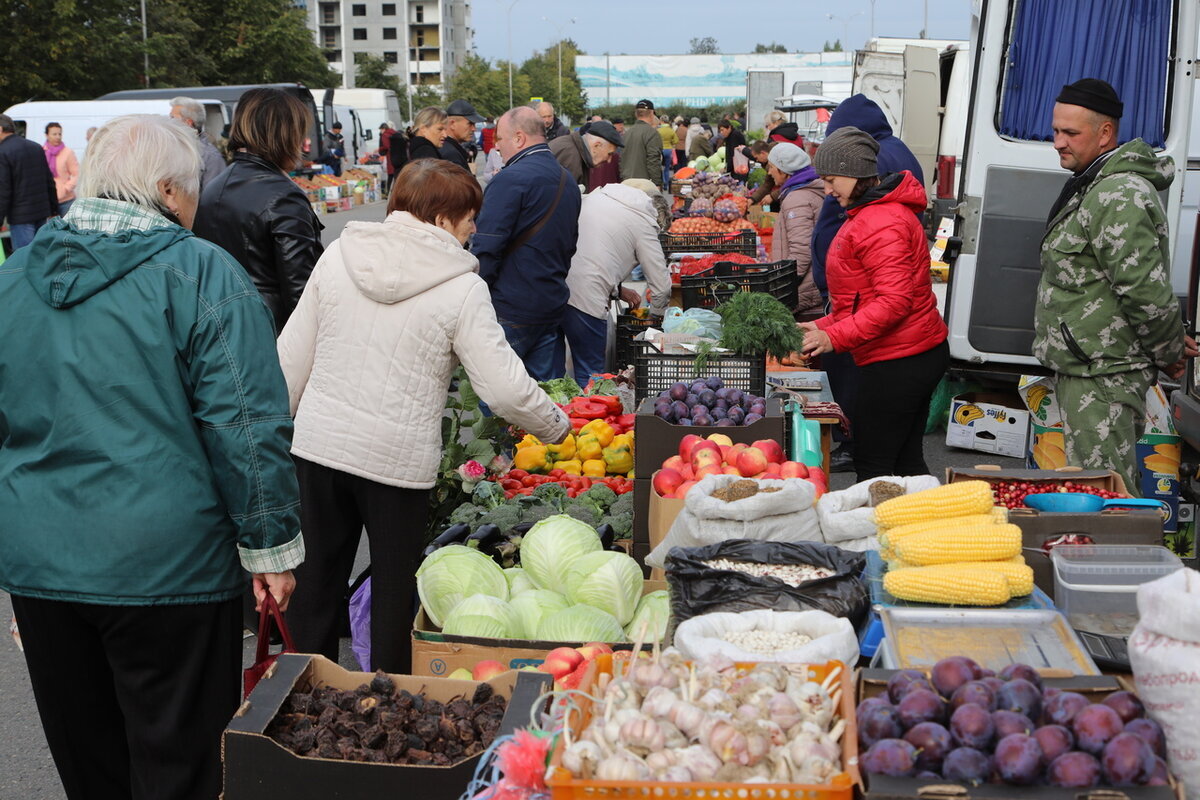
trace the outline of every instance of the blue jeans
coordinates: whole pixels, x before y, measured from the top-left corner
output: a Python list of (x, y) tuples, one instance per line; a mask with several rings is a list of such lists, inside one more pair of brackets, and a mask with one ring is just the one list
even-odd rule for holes
[[(590, 316), (568, 305), (563, 317), (562, 327), (566, 342), (570, 347), (573, 369), (573, 376), (580, 387), (585, 387), (593, 374), (605, 372), (605, 363), (607, 332), (607, 320)], [(565, 349), (560, 348), (558, 364), (565, 372)]]
[(560, 325), (556, 323), (517, 323), (499, 319), (500, 324), (511, 347), (521, 359), (531, 377), (538, 381), (546, 381), (563, 375), (562, 369), (556, 370), (555, 357), (557, 343), (561, 335)]
[(45, 222), (37, 222), (35, 223), (28, 223), (10, 224), (10, 233), (13, 251), (31, 243), (37, 231)]
[(674, 156), (674, 149), (662, 149), (663, 163), (663, 189), (669, 191), (672, 172), (671, 158)]

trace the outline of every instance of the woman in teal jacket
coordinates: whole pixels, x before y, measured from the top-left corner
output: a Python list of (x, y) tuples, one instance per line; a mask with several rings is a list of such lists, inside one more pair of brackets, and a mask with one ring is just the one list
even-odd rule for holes
[(100, 797), (216, 798), (220, 789), (219, 735), (238, 706), (241, 651), (240, 597), (250, 573), (260, 602), (268, 590), (285, 607), (294, 585), (290, 570), (303, 560), (286, 385), (276, 358), (271, 316), (246, 272), (225, 251), (192, 235), (200, 162), (195, 136), (167, 116), (120, 117), (98, 132), (90, 144), (77, 201), (65, 219), (53, 219), (0, 270), (0, 588), (11, 594), (41, 719), (68, 798)]

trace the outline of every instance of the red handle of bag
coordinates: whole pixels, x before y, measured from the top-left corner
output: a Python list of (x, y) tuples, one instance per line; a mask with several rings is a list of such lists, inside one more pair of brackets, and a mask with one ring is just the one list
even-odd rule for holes
[(296, 649), (287, 625), (275, 599), (268, 589), (261, 604), (257, 646), (255, 664), (262, 664), (268, 657), (272, 621), (279, 630), (283, 643), (283, 649), (281, 653), (295, 653)]

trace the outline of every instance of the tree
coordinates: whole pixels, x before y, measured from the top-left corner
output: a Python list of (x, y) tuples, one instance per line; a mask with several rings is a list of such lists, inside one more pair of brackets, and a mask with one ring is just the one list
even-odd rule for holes
[[(572, 119), (582, 118), (586, 102), (574, 68), (575, 56), (579, 51), (578, 47), (571, 39), (564, 39), (540, 53), (536, 53), (521, 66), (521, 73), (529, 79), (530, 92), (519, 97), (514, 93), (514, 102), (521, 102), (531, 96), (539, 96), (554, 104), (556, 113)], [(561, 45), (562, 72), (562, 96), (559, 98), (559, 49)]]
[(448, 98), (468, 100), (481, 115), (496, 117), (508, 109), (507, 73), (502, 73), (485, 59), (473, 53), (468, 55), (446, 87), (446, 94)]
[(306, 25), (304, 10), (290, 0), (187, 0), (193, 7), (192, 17), (202, 23), (207, 31), (206, 49), (217, 59), (219, 74), (212, 76), (212, 83), (236, 84), (245, 83), (301, 82), (314, 87), (331, 86), (336, 78)]
[(690, 41), (690, 54), (716, 54), (720, 52), (716, 39), (712, 37), (704, 37), (702, 38), (692, 38)]
[(827, 40), (824, 44), (823, 52), (842, 52), (843, 48), (839, 38), (833, 42), (832, 46)]
[(405, 89), (404, 84), (398, 76), (391, 72), (388, 63), (381, 57), (366, 53), (358, 53), (356, 57), (355, 72), (355, 86), (362, 88), (369, 88), (391, 90), (400, 98), (405, 96)]
[(756, 45), (753, 52), (757, 54), (762, 53), (787, 53), (788, 51), (784, 45), (772, 41), (768, 46), (760, 43)]

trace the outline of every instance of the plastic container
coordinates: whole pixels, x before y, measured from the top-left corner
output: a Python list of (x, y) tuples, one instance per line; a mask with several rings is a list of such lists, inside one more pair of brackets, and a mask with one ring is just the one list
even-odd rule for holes
[(729, 299), (737, 292), (760, 292), (769, 294), (790, 309), (795, 309), (798, 299), (799, 277), (794, 259), (765, 264), (743, 264), (732, 262), (719, 262), (709, 269), (695, 275), (681, 277), (682, 300), (685, 308), (712, 308)]
[[(648, 396), (655, 396), (680, 381), (689, 382), (698, 376), (695, 354), (667, 354), (659, 352), (654, 346), (643, 344), (634, 356), (636, 396), (639, 403)], [(721, 378), (725, 385), (761, 396), (766, 395), (766, 360), (764, 355), (717, 354), (713, 353), (707, 356), (706, 364), (702, 371), (704, 377), (715, 376)]]
[(1181, 560), (1165, 547), (1149, 545), (1061, 545), (1051, 550), (1050, 556), (1055, 574), (1055, 603), (1076, 630), (1109, 636), (1128, 636), (1138, 621), (1137, 588), (1142, 584), (1164, 576), (1182, 568)]
[(757, 234), (752, 230), (742, 230), (737, 232), (724, 232), (680, 234), (660, 233), (660, 241), (665, 255), (669, 256), (676, 253), (738, 253), (753, 257), (757, 249)]
[(629, 314), (617, 314), (614, 335), (615, 352), (614, 357), (616, 370), (622, 369), (632, 364), (634, 356), (639, 348), (633, 343), (633, 339), (638, 335), (655, 324), (655, 320), (648, 316), (644, 318)]
[(1051, 513), (1088, 513), (1101, 511), (1105, 504), (1104, 499), (1096, 495), (1080, 492), (1056, 492), (1027, 495), (1024, 499), (1024, 505), (1039, 511)]

